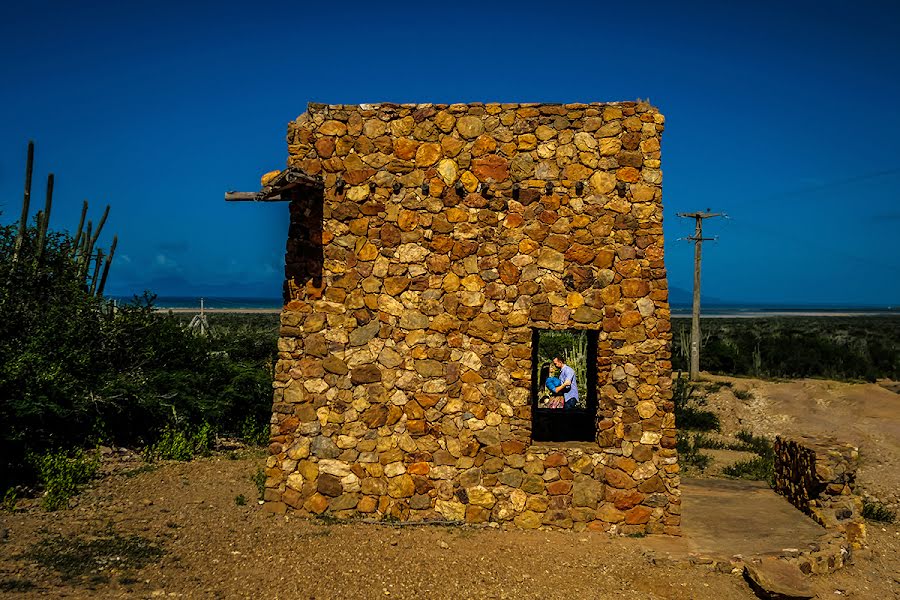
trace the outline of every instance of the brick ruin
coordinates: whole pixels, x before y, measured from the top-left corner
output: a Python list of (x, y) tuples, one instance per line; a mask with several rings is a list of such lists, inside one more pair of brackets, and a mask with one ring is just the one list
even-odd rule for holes
[[(679, 533), (680, 495), (671, 386), (670, 319), (663, 254), (660, 147), (664, 116), (646, 102), (601, 104), (414, 104), (313, 105), (288, 127), (289, 169), (265, 177), (259, 199), (291, 200), (285, 289), (266, 475), (265, 508), (270, 511), (381, 519), (491, 522), (523, 528), (556, 527), (627, 533)], [(596, 412), (585, 417), (593, 428), (591, 442), (538, 442), (531, 439), (535, 407), (532, 365), (534, 330), (582, 329), (596, 332)]]

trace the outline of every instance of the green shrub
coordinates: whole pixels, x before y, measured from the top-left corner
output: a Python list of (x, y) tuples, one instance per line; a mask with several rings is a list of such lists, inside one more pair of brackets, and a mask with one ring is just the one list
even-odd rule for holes
[(258, 499), (263, 501), (265, 490), (265, 483), (267, 478), (263, 469), (259, 468), (250, 478), (257, 488), (258, 494)]
[(674, 382), (673, 397), (675, 419), (677, 427), (684, 430), (711, 431), (718, 431), (720, 427), (719, 416), (711, 411), (703, 409), (698, 406), (703, 401), (692, 398), (696, 387), (679, 373)]
[(144, 453), (145, 459), (151, 462), (157, 460), (172, 460), (187, 461), (199, 456), (209, 455), (214, 439), (214, 432), (209, 424), (205, 423), (195, 429), (183, 429), (173, 426), (169, 426), (164, 429), (159, 440), (146, 448)]
[(241, 495), (236, 496), (234, 500), (235, 504), (238, 506), (244, 506), (247, 504), (247, 500), (243, 494), (239, 494)]
[[(877, 378), (900, 379), (900, 315), (881, 316), (827, 317), (807, 317), (719, 318), (702, 320), (701, 368), (712, 373), (774, 378), (821, 377), (832, 379), (873, 381)], [(674, 369), (687, 369), (690, 319), (676, 317), (672, 322), (673, 338), (672, 359)]]
[(866, 519), (886, 523), (893, 523), (896, 519), (896, 513), (880, 502), (864, 499), (863, 504), (862, 516)]
[(71, 258), (72, 239), (67, 233), (49, 232), (40, 267), (35, 267), (34, 252), (35, 226), (28, 227), (19, 261), (12, 261), (16, 228), (0, 225), (0, 490), (38, 481), (35, 465), (25, 458), (56, 448), (83, 448), (102, 438), (107, 445), (140, 446), (156, 443), (163, 454), (186, 454), (185, 446), (198, 446), (165, 429), (174, 420), (185, 433), (202, 427), (202, 423), (215, 423), (220, 434), (247, 438), (249, 443), (262, 442), (268, 435), (264, 428), (271, 414), (273, 366), (275, 362), (279, 315), (214, 315), (214, 335), (198, 336), (188, 329), (183, 317), (155, 310), (153, 294), (147, 293), (113, 309), (106, 300), (89, 294)]
[(725, 467), (722, 472), (727, 476), (741, 479), (765, 481), (772, 485), (774, 480), (774, 463), (772, 459), (759, 456), (746, 461), (740, 461), (732, 465)]
[(700, 452), (700, 447), (695, 443), (695, 439), (688, 433), (678, 431), (677, 437), (676, 446), (681, 464), (693, 466), (701, 471), (705, 470), (711, 461), (711, 457)]
[(56, 510), (67, 505), (69, 499), (77, 493), (82, 485), (91, 480), (96, 474), (100, 463), (95, 459), (88, 459), (81, 450), (67, 451), (61, 450), (32, 457), (32, 461), (36, 468), (39, 480), (44, 490), (42, 505), (47, 510)]

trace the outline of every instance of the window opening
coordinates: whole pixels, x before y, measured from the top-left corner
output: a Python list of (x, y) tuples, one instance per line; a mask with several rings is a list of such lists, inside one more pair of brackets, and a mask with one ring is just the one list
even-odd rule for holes
[(598, 331), (577, 329), (559, 330), (532, 329), (532, 440), (537, 441), (594, 441), (596, 437), (596, 425), (597, 403), (596, 395)]

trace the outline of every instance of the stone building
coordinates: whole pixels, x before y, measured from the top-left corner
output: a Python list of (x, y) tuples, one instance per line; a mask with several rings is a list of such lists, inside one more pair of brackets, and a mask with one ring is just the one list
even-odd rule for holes
[[(524, 528), (546, 526), (630, 533), (677, 533), (680, 516), (679, 477), (671, 396), (670, 319), (663, 254), (660, 148), (664, 117), (643, 101), (602, 104), (367, 104), (355, 106), (314, 104), (288, 127), (288, 169), (267, 175), (258, 194), (232, 194), (232, 199), (289, 200), (291, 216), (265, 496), (266, 510), (380, 519), (492, 522)], [(549, 409), (539, 404), (543, 375), (536, 370), (537, 346), (543, 332), (564, 330), (586, 340), (588, 366), (578, 409)]]

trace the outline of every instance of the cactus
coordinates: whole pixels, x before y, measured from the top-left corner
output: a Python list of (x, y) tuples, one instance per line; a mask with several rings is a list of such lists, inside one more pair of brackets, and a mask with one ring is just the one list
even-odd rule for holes
[(31, 188), (34, 157), (34, 145), (33, 141), (29, 141), (27, 155), (26, 168), (25, 185), (19, 231), (15, 241), (15, 247), (11, 264), (15, 265), (18, 260), (24, 240), (27, 226), (27, 222), (30, 205)]
[(35, 266), (39, 267), (45, 250), (46, 238), (52, 206), (52, 200), (54, 184), (54, 176), (52, 173), (48, 175), (45, 208), (39, 215), (38, 222), (38, 234), (36, 246), (36, 253)]
[(117, 234), (113, 239), (108, 256), (106, 257), (106, 261), (100, 282), (96, 292), (97, 296), (102, 296), (112, 260), (114, 256), (117, 245)]
[[(96, 256), (94, 268), (89, 289), (89, 293), (93, 296), (96, 292), (97, 286), (99, 278), (101, 266), (103, 262), (104, 253), (102, 249), (98, 249)], [(86, 287), (88, 282), (85, 282)]]
[(72, 244), (72, 253), (71, 255), (73, 259), (77, 256), (81, 239), (83, 234), (83, 228), (88, 208), (88, 204), (87, 200), (84, 200), (80, 220), (77, 228), (76, 235)]

